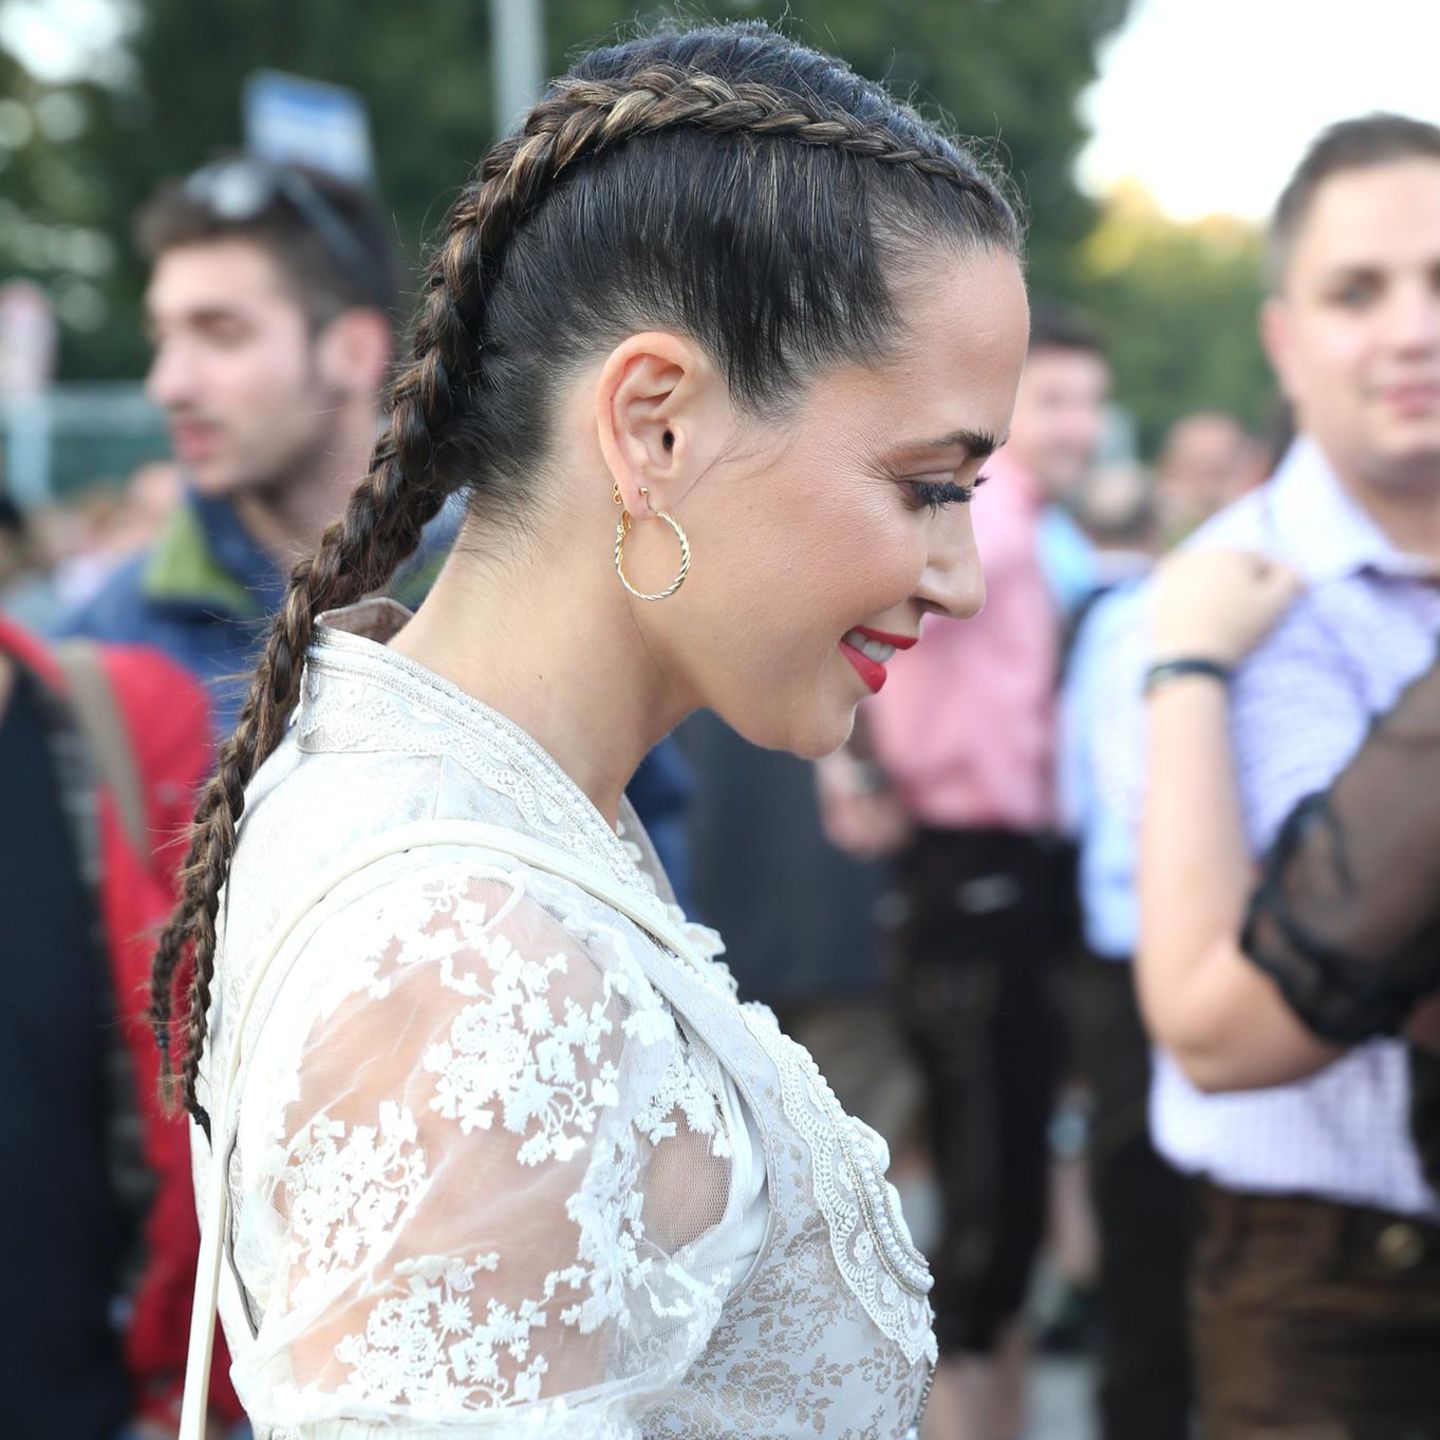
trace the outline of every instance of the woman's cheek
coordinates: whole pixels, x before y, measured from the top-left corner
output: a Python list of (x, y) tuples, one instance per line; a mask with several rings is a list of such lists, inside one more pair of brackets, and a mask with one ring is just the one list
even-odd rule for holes
[(914, 529), (907, 529), (904, 533), (893, 535), (886, 549), (874, 551), (876, 562), (874, 569), (877, 591), (882, 591), (877, 606), (882, 609), (892, 608), (910, 599), (917, 592), (924, 574), (929, 552), (923, 534)]

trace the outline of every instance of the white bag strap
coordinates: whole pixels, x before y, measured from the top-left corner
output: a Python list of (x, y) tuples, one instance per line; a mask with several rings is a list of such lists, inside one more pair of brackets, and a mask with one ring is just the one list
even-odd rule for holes
[(391, 855), (427, 848), (464, 846), (511, 856), (532, 867), (573, 882), (624, 915), (673, 952), (695, 966), (702, 964), (683, 929), (639, 906), (615, 881), (547, 842), (483, 821), (420, 821), (381, 832), (341, 856), (306, 893), (275, 934), (273, 945), (251, 973), (233, 1024), (223, 1074), (211, 1076), (212, 1148), (192, 1315), (178, 1440), (204, 1440), (216, 1315), (229, 1216), (228, 1159), (233, 1137), (227, 1135), (230, 1096), (238, 1073), (242, 1049), (241, 1038), (265, 975), (301, 920), (348, 877)]

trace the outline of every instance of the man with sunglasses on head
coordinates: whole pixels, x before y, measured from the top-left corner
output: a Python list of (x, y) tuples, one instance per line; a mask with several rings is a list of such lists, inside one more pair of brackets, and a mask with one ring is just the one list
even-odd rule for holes
[[(159, 649), (205, 685), (217, 735), (233, 730), (254, 655), (294, 565), (339, 515), (368, 462), (380, 422), (381, 392), (393, 351), (399, 268), (384, 213), (368, 193), (320, 173), (241, 156), (220, 160), (156, 194), (138, 217), (138, 240), (152, 267), (144, 311), (155, 350), (146, 389), (166, 414), (176, 456), (186, 472), (186, 494), (153, 545), (123, 567), (61, 627), (66, 634)], [(149, 1213), (169, 1217), (164, 1225), (149, 1224), (137, 1307), (125, 1342), (144, 1417), (130, 1433), (146, 1439), (173, 1434), (183, 1370), (186, 1322), (198, 1248), (185, 1127), (163, 1118), (148, 1086), (141, 1098), (154, 1191)], [(437, 521), (431, 543), (394, 592), (413, 602), (435, 571), (448, 529)], [(220, 1361), (211, 1398), (212, 1433), (240, 1414)]]
[(290, 570), (338, 516), (368, 463), (380, 418), (380, 391), (392, 357), (399, 268), (382, 209), (366, 191), (316, 171), (239, 156), (216, 162), (158, 193), (140, 213), (136, 233), (152, 268), (144, 309), (154, 349), (146, 390), (167, 416), (175, 454), (187, 472), (188, 494), (153, 547), (126, 566), (62, 628), (101, 639), (153, 645), (171, 655), (210, 687), (218, 733), (232, 729), (263, 622), (279, 606)]
[[(153, 268), (144, 307), (155, 350), (146, 388), (167, 414), (175, 452), (189, 476), (187, 496), (154, 547), (127, 565), (62, 627), (63, 633), (154, 646), (170, 655), (208, 685), (217, 734), (227, 736), (234, 727), (266, 619), (280, 606), (291, 569), (339, 515), (368, 465), (380, 418), (381, 388), (391, 359), (399, 291), (391, 227), (371, 194), (319, 172), (238, 155), (215, 162), (158, 194), (138, 216), (138, 239)], [(669, 740), (652, 751), (628, 791), (683, 905), (690, 891), (685, 816), (690, 790), (689, 769)], [(413, 609), (437, 574), (458, 520), (447, 511), (432, 521), (418, 555), (404, 566), (388, 590)]]
[[(239, 155), (217, 161), (158, 193), (138, 216), (137, 238), (152, 267), (144, 311), (155, 350), (146, 389), (166, 414), (176, 456), (187, 473), (187, 493), (154, 546), (123, 567), (62, 626), (63, 633), (158, 648), (206, 684), (217, 735), (233, 730), (269, 617), (282, 603), (290, 570), (338, 517), (367, 468), (381, 418), (382, 390), (394, 350), (399, 268), (388, 222), (373, 195), (320, 172)], [(653, 751), (628, 792), (683, 899), (688, 871), (683, 828), (689, 783), (682, 759), (669, 741)], [(169, 1277), (173, 1314), (186, 1314), (197, 1245), (186, 1146), (160, 1146), (177, 1157), (173, 1172), (158, 1176), (159, 1193), (186, 1210), (187, 1222), (168, 1237), (172, 1253), (149, 1256), (151, 1290), (160, 1289), (153, 1272)], [(432, 522), (419, 552), (388, 589), (413, 608), (438, 572), (457, 520), (444, 512)], [(211, 1413), (221, 1422), (235, 1412), (223, 1380), (211, 1390)], [(153, 1105), (146, 1121), (164, 1142), (168, 1131)], [(167, 1433), (163, 1419), (145, 1437)], [(175, 1330), (183, 1361), (184, 1327)], [(149, 1413), (164, 1414), (169, 1396)]]

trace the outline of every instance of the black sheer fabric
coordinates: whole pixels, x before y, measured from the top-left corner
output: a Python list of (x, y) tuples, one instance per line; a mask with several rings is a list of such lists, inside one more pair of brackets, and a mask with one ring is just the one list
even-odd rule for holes
[(1408, 689), (1392, 711), (1376, 721), (1363, 747), (1328, 791), (1306, 798), (1288, 818), (1267, 860), (1265, 873), (1248, 915), (1241, 945), (1251, 960), (1273, 977), (1300, 1018), (1320, 1037), (1343, 1045), (1399, 1030), (1419, 999), (1440, 987), (1440, 666), (1438, 662)]
[(1419, 1156), (1423, 1172), (1431, 1187), (1440, 1193), (1440, 1056), (1413, 1047), (1410, 1051), (1411, 1090), (1411, 1131)]

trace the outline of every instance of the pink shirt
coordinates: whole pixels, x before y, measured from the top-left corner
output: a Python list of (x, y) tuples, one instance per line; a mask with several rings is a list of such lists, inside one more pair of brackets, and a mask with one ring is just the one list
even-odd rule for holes
[(947, 829), (995, 827), (1034, 832), (1055, 822), (1054, 757), (1059, 617), (1040, 563), (1037, 538), (1043, 498), (1034, 480), (1002, 451), (985, 464), (989, 480), (972, 501), (977, 544), (987, 580), (987, 602), (980, 615), (968, 620), (927, 617), (919, 646), (894, 658), (885, 689), (865, 706), (877, 757), (919, 823)]

